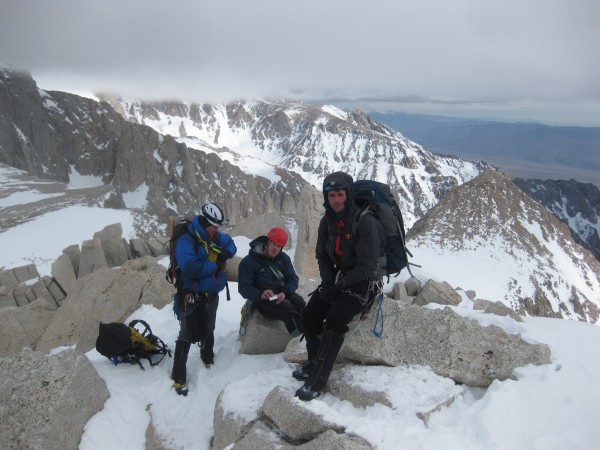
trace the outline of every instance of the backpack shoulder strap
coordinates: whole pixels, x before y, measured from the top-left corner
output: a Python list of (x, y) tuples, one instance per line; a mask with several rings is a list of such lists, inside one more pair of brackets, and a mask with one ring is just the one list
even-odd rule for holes
[(144, 330), (140, 333), (144, 336), (148, 335), (148, 334), (152, 335), (152, 331), (149, 325), (146, 321), (139, 319), (134, 319), (136, 320), (132, 320), (129, 324), (130, 327), (135, 328), (135, 325), (139, 323), (140, 324), (144, 326)]
[(200, 236), (196, 233), (192, 233), (192, 232), (188, 230), (188, 233), (191, 237), (194, 244), (195, 250), (203, 241)]
[[(157, 336), (153, 334), (149, 325), (146, 321), (139, 319), (130, 322), (128, 325), (134, 329), (136, 324), (140, 324), (144, 326), (144, 330), (140, 334), (148, 343), (156, 348), (152, 348), (145, 343), (144, 344), (144, 349), (143, 354), (137, 355), (136, 362), (143, 369), (144, 369), (139, 359), (143, 357), (148, 360), (151, 366), (154, 366), (160, 363), (167, 354), (172, 357), (171, 349)], [(151, 359), (150, 355), (163, 355), (155, 362)]]
[(285, 283), (285, 277), (283, 273), (279, 267), (275, 264), (270, 261), (266, 261), (274, 275), (279, 279), (281, 283)]
[(352, 224), (352, 232), (353, 236), (358, 234), (358, 229), (359, 223), (362, 218), (368, 214), (374, 215), (374, 214), (371, 210), (370, 206), (368, 205), (360, 210), (355, 217)]

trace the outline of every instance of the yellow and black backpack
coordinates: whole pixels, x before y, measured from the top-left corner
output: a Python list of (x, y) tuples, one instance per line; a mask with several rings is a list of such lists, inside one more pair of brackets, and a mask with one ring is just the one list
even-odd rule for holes
[[(127, 362), (133, 364), (138, 364), (142, 370), (145, 370), (140, 360), (142, 358), (147, 359), (152, 367), (159, 364), (166, 355), (172, 356), (169, 348), (160, 338), (153, 334), (151, 329), (147, 322), (143, 320), (133, 320), (127, 325), (119, 322), (107, 323), (100, 322), (99, 327), (99, 334), (96, 343), (96, 350), (101, 354), (109, 359), (116, 365), (122, 362)], [(135, 328), (137, 325), (143, 327), (141, 331)], [(158, 357), (158, 361), (153, 361), (153, 357)]]

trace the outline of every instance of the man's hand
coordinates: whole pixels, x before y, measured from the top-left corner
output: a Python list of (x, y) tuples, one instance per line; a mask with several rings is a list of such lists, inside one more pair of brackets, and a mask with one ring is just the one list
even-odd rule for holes
[[(264, 301), (274, 301), (277, 303), (275, 304), (280, 304), (284, 299), (285, 301), (285, 295), (283, 292), (279, 293), (275, 293), (272, 289), (268, 289), (264, 291), (263, 291), (260, 298)], [(275, 298), (272, 297), (277, 297)]]
[(271, 296), (275, 295), (273, 291), (269, 289), (263, 291), (260, 298), (261, 298), (261, 300), (269, 301)]
[(225, 263), (227, 260), (232, 258), (233, 256), (230, 252), (226, 250), (222, 250), (217, 256), (217, 263)]

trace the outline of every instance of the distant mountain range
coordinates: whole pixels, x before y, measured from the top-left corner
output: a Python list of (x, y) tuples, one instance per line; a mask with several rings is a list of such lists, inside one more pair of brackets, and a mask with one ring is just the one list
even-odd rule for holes
[(419, 143), (432, 152), (454, 155), (469, 160), (483, 160), (508, 173), (519, 188), (531, 197), (540, 202), (558, 218), (570, 227), (575, 240), (589, 249), (600, 259), (600, 128), (568, 127), (551, 126), (533, 123), (510, 123), (402, 113), (370, 113), (371, 117), (386, 124)]
[(310, 105), (296, 102), (270, 101), (235, 102), (227, 105), (213, 104), (197, 104), (181, 102), (156, 103), (98, 95), (128, 121), (149, 126), (160, 133), (171, 136), (191, 149), (218, 154), (222, 158), (238, 166), (247, 173), (276, 180), (275, 169), (299, 175), (314, 187), (319, 187), (325, 175), (334, 171), (346, 171), (356, 179), (372, 179), (387, 183), (397, 193), (408, 227), (455, 187), (471, 179), (491, 166), (483, 162), (472, 163), (460, 158), (435, 155), (387, 126), (375, 121), (360, 111), (346, 112), (329, 105)]
[(447, 117), (401, 113), (370, 113), (373, 119), (386, 124), (412, 140), (418, 142), (430, 151), (437, 153), (453, 155), (469, 160), (484, 160), (507, 172), (512, 177), (546, 179), (574, 179), (581, 182), (589, 182), (600, 186), (600, 127), (588, 127), (552, 126), (534, 123), (513, 123), (451, 118)]

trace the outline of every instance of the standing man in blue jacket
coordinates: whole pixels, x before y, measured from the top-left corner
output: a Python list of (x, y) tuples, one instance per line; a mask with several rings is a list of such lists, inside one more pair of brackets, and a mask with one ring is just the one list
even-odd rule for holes
[(283, 321), (288, 332), (295, 336), (301, 334), (301, 322), (300, 315), (306, 303), (302, 297), (296, 293), (298, 286), (299, 280), (289, 256), (283, 251), (288, 239), (287, 233), (283, 228), (275, 227), (270, 230), (266, 236), (261, 236), (253, 240), (250, 244), (249, 254), (241, 260), (238, 270), (238, 291), (244, 298), (252, 303), (252, 307), (257, 309), (265, 318)]
[(179, 395), (187, 395), (186, 363), (191, 343), (199, 342), (201, 346), (201, 358), (208, 368), (214, 363), (214, 332), (219, 301), (219, 292), (225, 288), (226, 282), (225, 262), (234, 256), (237, 250), (233, 239), (227, 234), (219, 231), (219, 227), (225, 223), (223, 211), (214, 203), (208, 203), (202, 206), (201, 211), (192, 221), (186, 234), (180, 237), (175, 248), (175, 257), (182, 272), (183, 300), (183, 312), (180, 322), (180, 331), (176, 344), (172, 374), (175, 389)]

